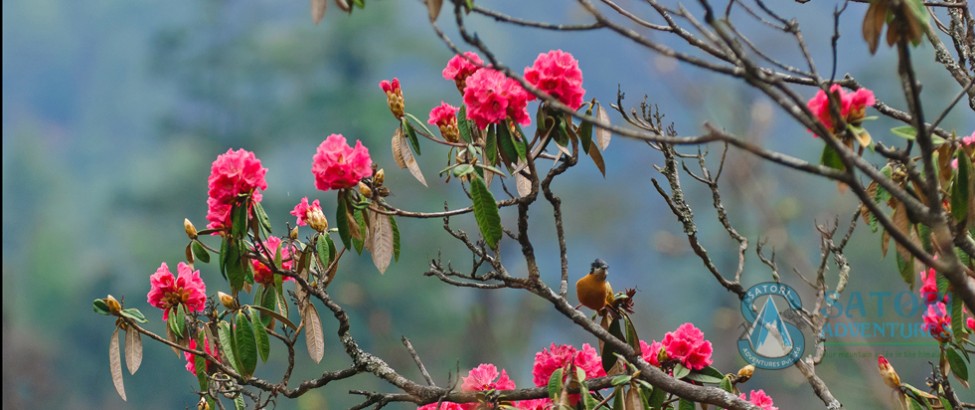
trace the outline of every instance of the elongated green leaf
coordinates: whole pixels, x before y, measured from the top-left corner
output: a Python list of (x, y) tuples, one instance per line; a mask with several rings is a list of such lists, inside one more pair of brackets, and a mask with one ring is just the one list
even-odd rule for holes
[(316, 240), (316, 254), (317, 258), (323, 269), (327, 269), (328, 268), (331, 257), (328, 241), (325, 238), (326, 234), (319, 234)]
[(248, 213), (247, 206), (248, 200), (241, 201), (235, 201), (231, 214), (232, 218), (231, 233), (234, 238), (241, 238), (246, 234), (247, 230)]
[[(263, 362), (266, 362), (269, 355), (270, 347), (269, 338), (265, 327), (266, 325), (261, 321), (260, 316), (255, 312), (251, 312), (250, 316), (250, 320), (252, 327), (253, 334), (256, 344), (257, 350)], [(266, 292), (273, 297), (274, 292)]]
[(272, 308), (265, 307), (257, 305), (253, 305), (249, 307), (257, 310), (261, 312), (261, 314), (270, 316), (279, 321), (283, 324), (293, 329), (297, 330), (297, 325), (296, 325), (286, 317)]
[(652, 391), (648, 400), (651, 409), (658, 409), (662, 408), (663, 404), (667, 398), (667, 393), (662, 390), (662, 389), (655, 387)]
[(613, 386), (617, 386), (625, 384), (627, 384), (632, 380), (632, 376), (624, 374), (625, 375), (619, 375), (615, 376), (611, 379), (611, 383)]
[(472, 123), (467, 120), (466, 115), (466, 105), (461, 104), (460, 108), (457, 113), (458, 126), (461, 139), (467, 143), (473, 143), (471, 128)]
[(828, 145), (824, 145), (824, 146), (820, 161), (821, 165), (837, 170), (844, 171), (846, 168), (845, 164), (842, 162), (840, 154), (834, 149)]
[[(601, 354), (602, 363), (604, 371), (609, 372), (618, 361), (617, 354), (621, 353), (610, 344), (604, 344)], [(608, 331), (614, 336), (625, 341), (620, 322), (624, 319), (614, 319), (609, 323)]]
[(686, 377), (686, 379), (693, 380), (702, 383), (713, 384), (717, 384), (722, 383), (723, 377), (716, 377), (712, 375), (701, 373), (691, 371)]
[(111, 337), (109, 350), (110, 360), (110, 366), (113, 383), (117, 392), (123, 401), (127, 401), (124, 386), (119, 343), (119, 328), (116, 327)]
[(689, 375), (691, 371), (691, 370), (682, 365), (682, 364), (679, 363), (675, 365), (674, 370), (674, 378), (678, 379), (682, 379)]
[(495, 133), (488, 133), (485, 140), (485, 144), (484, 151), (488, 164), (492, 165), (496, 165), (498, 162), (498, 144), (497, 137)]
[(968, 382), (968, 370), (967, 365), (961, 355), (953, 348), (947, 347), (945, 351), (946, 353), (946, 358), (953, 374), (959, 379)]
[(563, 370), (560, 368), (554, 371), (550, 377), (547, 385), (547, 389), (549, 396), (552, 400), (557, 402), (560, 394), (563, 388)]
[(226, 263), (226, 271), (227, 277), (233, 291), (236, 292), (243, 288), (243, 286), (246, 280), (246, 273), (243, 256), (238, 245), (239, 241), (232, 239), (228, 245)]
[(480, 178), (471, 178), (471, 195), (473, 202), (473, 211), (479, 228), (486, 243), (493, 249), (498, 249), (499, 243), (503, 232), (499, 212), (494, 197)]
[(517, 162), (518, 152), (515, 147), (512, 137), (507, 127), (503, 126), (495, 126), (493, 125), (488, 128), (489, 139), (491, 134), (497, 133), (497, 138), (500, 156), (504, 164), (510, 167), (512, 164)]
[(237, 359), (242, 376), (246, 379), (252, 376), (256, 367), (258, 356), (258, 350), (253, 328), (250, 321), (242, 310), (237, 314), (236, 321), (236, 326), (233, 331), (236, 350), (235, 354)]
[(345, 195), (340, 194), (337, 202), (336, 218), (336, 222), (340, 238), (343, 244), (347, 248), (351, 248), (352, 244), (351, 241), (351, 233), (348, 218), (347, 202), (346, 200)]
[(891, 133), (899, 137), (910, 140), (915, 140), (917, 131), (913, 127), (908, 125), (903, 126), (899, 126), (891, 129)]
[(388, 216), (393, 234), (393, 250), (394, 260), (398, 261), (400, 254), (401, 247), (400, 244), (401, 239), (399, 230), (395, 218), (391, 215)]
[(410, 124), (408, 119), (405, 116), (402, 120), (402, 125), (403, 133), (408, 139), (413, 150), (417, 156), (421, 155), (420, 147), (417, 135), (415, 130)]
[[(583, 152), (588, 152), (589, 149), (592, 143), (593, 133), (593, 124), (587, 121), (583, 121), (580, 125), (579, 135), (581, 142), (581, 147)], [(589, 103), (586, 112), (586, 116), (591, 116), (593, 109), (593, 103)]]
[(210, 259), (210, 255), (203, 245), (195, 239), (192, 243), (192, 251), (196, 259), (204, 263), (209, 263)]
[(957, 150), (956, 154), (956, 158), (958, 165), (957, 171), (951, 191), (951, 212), (955, 220), (960, 222), (965, 221), (968, 215), (970, 206), (973, 200), (972, 183), (973, 166), (971, 160), (963, 150)]
[(273, 316), (263, 312), (268, 311), (274, 311), (277, 306), (277, 293), (274, 287), (265, 287), (258, 293), (259, 299), (255, 301), (255, 305), (251, 308), (262, 307), (260, 314), (256, 313), (252, 313), (253, 316), (258, 316), (263, 327), (270, 326), (273, 318)]
[(246, 404), (244, 400), (243, 395), (237, 395), (234, 399), (233, 401), (235, 410), (245, 410), (246, 408)]
[(623, 312), (623, 322), (626, 334), (626, 338), (625, 340), (635, 351), (639, 352), (641, 348), (640, 344), (640, 340), (634, 325), (633, 324), (631, 319)]
[(134, 375), (141, 365), (143, 354), (143, 346), (140, 333), (132, 327), (125, 332), (125, 355), (126, 365), (129, 373)]
[(234, 336), (230, 324), (226, 321), (220, 321), (218, 324), (218, 338), (220, 343), (222, 360), (229, 364), (239, 373), (240, 371), (240, 367), (236, 359)]
[(352, 236), (352, 240), (353, 246), (357, 253), (361, 254), (367, 238), (366, 232), (367, 226), (362, 210), (356, 209), (354, 212), (354, 217), (357, 227), (352, 227), (352, 229), (358, 228), (358, 235), (354, 234)]
[(733, 393), (734, 391), (733, 385), (732, 385), (730, 376), (723, 377), (719, 385), (720, 388), (730, 393)]
[(98, 298), (99, 299), (94, 299), (93, 304), (93, 312), (103, 315), (110, 315), (110, 310), (107, 304), (104, 299)]
[(965, 318), (963, 314), (963, 303), (961, 298), (953, 294), (950, 301), (950, 312), (948, 312), (951, 316), (951, 328), (954, 341), (960, 344), (964, 338), (965, 334)]
[(909, 286), (912, 291), (916, 280), (916, 275), (914, 271), (914, 260), (913, 256), (909, 256), (909, 260), (905, 260), (901, 255), (899, 251), (895, 253), (898, 270), (902, 278)]
[(695, 405), (692, 401), (685, 399), (681, 398), (679, 402), (678, 409), (679, 410), (693, 410), (695, 409)]
[[(202, 355), (194, 355), (193, 358), (200, 391), (208, 391), (208, 381), (209, 381), (207, 373), (206, 358)], [(206, 351), (205, 347), (206, 345), (205, 337), (202, 331), (196, 338), (196, 346), (200, 349), (198, 350)]]
[(230, 256), (230, 243), (229, 238), (223, 237), (221, 241), (221, 246), (219, 255), (218, 255), (220, 271), (224, 279), (228, 279), (227, 268)]
[(257, 220), (259, 228), (261, 229), (262, 235), (269, 235), (272, 233), (271, 224), (267, 214), (260, 202), (253, 201), (253, 210), (254, 218)]

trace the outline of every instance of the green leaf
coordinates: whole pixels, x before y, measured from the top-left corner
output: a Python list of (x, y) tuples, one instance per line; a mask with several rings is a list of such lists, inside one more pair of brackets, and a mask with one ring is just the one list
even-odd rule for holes
[(488, 133), (485, 140), (485, 145), (484, 149), (488, 164), (493, 165), (498, 164), (498, 144), (497, 137), (495, 133)]
[(560, 368), (554, 371), (550, 377), (547, 385), (547, 389), (549, 396), (553, 401), (557, 401), (561, 392), (563, 388), (563, 370)]
[(679, 410), (694, 410), (695, 406), (694, 402), (681, 398), (679, 402), (678, 409)]
[(480, 178), (475, 177), (471, 179), (471, 195), (473, 203), (473, 211), (479, 228), (486, 243), (493, 249), (497, 250), (503, 232), (502, 230), (501, 221), (497, 205), (493, 196), (484, 183)]
[(398, 261), (400, 253), (401, 248), (400, 243), (400, 233), (395, 218), (391, 215), (388, 216), (392, 230), (393, 236), (393, 246), (394, 260)]
[(147, 323), (148, 321), (144, 315), (139, 309), (135, 308), (127, 308), (120, 311), (120, 315), (128, 318), (140, 323)]
[(904, 259), (899, 252), (895, 252), (896, 260), (899, 273), (906, 284), (908, 284), (910, 289), (913, 290), (915, 284), (916, 276), (914, 269), (914, 257), (910, 255), (909, 260), (904, 260)]
[(924, 410), (925, 406), (921, 405), (914, 397), (910, 397), (908, 401), (908, 405), (909, 410)]
[(221, 246), (219, 256), (219, 265), (220, 271), (224, 279), (228, 279), (227, 268), (228, 263), (230, 254), (230, 243), (229, 238), (223, 237), (221, 241)]
[(168, 321), (169, 328), (176, 337), (180, 339), (184, 339), (185, 321), (185, 309), (182, 304), (178, 304), (170, 313)]
[(457, 113), (457, 117), (458, 125), (460, 136), (466, 143), (472, 143), (473, 140), (471, 134), (471, 123), (467, 120), (466, 115), (466, 105), (461, 104), (460, 108)]
[(247, 206), (249, 200), (245, 199), (246, 200), (238, 200), (234, 202), (231, 213), (232, 217), (231, 235), (235, 238), (241, 238), (247, 233), (247, 217), (248, 213)]
[(957, 297), (957, 295), (951, 295), (949, 315), (951, 315), (951, 327), (953, 338), (956, 343), (961, 343), (965, 335), (965, 318), (963, 314), (963, 304), (961, 297)]
[[(611, 346), (611, 344), (605, 343), (603, 347), (603, 351), (601, 353), (601, 359), (604, 371), (609, 372), (616, 363), (618, 359), (616, 354), (621, 353), (616, 349)], [(609, 323), (608, 331), (614, 336), (625, 341), (620, 322), (624, 319), (614, 319)]]
[(945, 350), (946, 354), (946, 358), (953, 374), (961, 380), (968, 382), (968, 370), (967, 365), (961, 355), (953, 348), (947, 347)]
[(226, 264), (226, 274), (233, 291), (236, 292), (243, 288), (244, 283), (246, 280), (247, 273), (243, 255), (240, 249), (239, 240), (231, 239), (232, 242), (228, 245)]
[(221, 348), (220, 352), (225, 362), (230, 364), (239, 374), (240, 368), (234, 353), (236, 349), (232, 330), (230, 324), (226, 321), (220, 321), (218, 324), (217, 333)]
[(453, 166), (451, 171), (454, 177), (460, 177), (472, 173), (475, 169), (473, 165), (469, 164), (458, 164), (455, 166)]
[[(582, 147), (581, 147), (583, 152), (588, 152), (589, 148), (592, 144), (593, 130), (593, 124), (587, 121), (583, 121), (580, 126), (579, 136), (580, 136)], [(592, 116), (593, 108), (593, 103), (595, 100), (589, 104), (585, 114), (587, 116)]]
[(948, 399), (941, 393), (940, 395), (939, 393), (939, 400), (941, 403), (944, 410), (954, 410), (954, 408), (950, 403)]
[(716, 377), (712, 375), (708, 374), (700, 373), (691, 371), (685, 378), (702, 383), (713, 384), (717, 384), (722, 383), (723, 377)]
[[(256, 343), (257, 350), (263, 362), (266, 362), (268, 358), (270, 349), (269, 340), (265, 325), (261, 320), (259, 315), (255, 312), (251, 312), (250, 317), (250, 323), (252, 326), (253, 336)], [(273, 298), (275, 292), (267, 292)]]
[(210, 255), (203, 245), (198, 241), (194, 240), (191, 245), (192, 247), (192, 251), (196, 259), (204, 263), (209, 263), (210, 259)]
[(260, 228), (264, 236), (270, 235), (272, 231), (270, 222), (267, 214), (260, 202), (255, 201), (253, 204), (253, 210), (254, 216), (257, 221)]
[(329, 255), (330, 253), (329, 262), (329, 266), (331, 265), (336, 258), (337, 254), (337, 250), (335, 245), (331, 237), (326, 235), (325, 239), (329, 247)]
[(908, 125), (903, 125), (905, 126), (900, 126), (893, 128), (890, 130), (894, 135), (905, 139), (912, 140), (916, 139), (916, 129)]
[(110, 311), (107, 304), (103, 299), (100, 298), (93, 301), (93, 312), (103, 315), (110, 315)]
[(679, 363), (677, 363), (674, 368), (674, 378), (677, 379), (682, 379), (689, 375), (692, 371)]
[(926, 252), (933, 253), (933, 248), (931, 238), (931, 233), (930, 229), (927, 225), (922, 223), (916, 225), (918, 229), (918, 234), (922, 247)]
[(419, 126), (427, 135), (432, 136), (433, 132), (420, 120), (412, 114), (407, 112), (406, 114), (405, 112), (405, 117), (410, 119), (411, 120), (412, 120), (415, 125), (415, 126)]
[(843, 171), (847, 168), (842, 161), (839, 153), (829, 145), (825, 145), (821, 157), (821, 165), (838, 170)]
[(401, 118), (401, 124), (403, 133), (408, 139), (413, 150), (418, 157), (421, 154), (419, 142), (414, 128), (410, 124), (406, 117)]
[(245, 379), (253, 375), (257, 363), (258, 351), (253, 328), (250, 321), (243, 310), (237, 313), (236, 320), (236, 326), (233, 330), (234, 342), (236, 349), (235, 353), (241, 374)]
[(652, 391), (648, 399), (649, 404), (651, 409), (661, 409), (667, 397), (667, 393), (662, 390), (662, 389), (655, 387)]
[(955, 155), (958, 163), (957, 173), (954, 179), (951, 191), (951, 207), (952, 215), (957, 222), (964, 222), (968, 215), (969, 208), (973, 199), (971, 190), (972, 184), (973, 165), (969, 156), (965, 154), (964, 150), (957, 150)]
[(610, 383), (614, 386), (618, 386), (629, 383), (632, 379), (632, 375), (618, 375), (614, 377), (613, 377)]
[(346, 191), (341, 191), (343, 193), (339, 194), (336, 213), (336, 222), (340, 238), (345, 248), (351, 248), (351, 233), (348, 218), (347, 201), (344, 192)]
[(359, 209), (356, 209), (353, 214), (356, 222), (358, 226), (360, 234), (359, 233), (358, 237), (354, 236), (352, 238), (353, 245), (357, 253), (361, 254), (365, 243), (366, 233), (366, 227), (367, 227), (364, 216), (363, 211)]
[(512, 137), (507, 127), (503, 126), (493, 126), (493, 125), (488, 128), (488, 136), (497, 130), (497, 136), (499, 151), (500, 152), (502, 161), (507, 165), (517, 162), (518, 152), (515, 147)]
[[(235, 410), (245, 410), (246, 408), (246, 404), (244, 400), (243, 395), (239, 394), (233, 399), (233, 401)], [(211, 407), (211, 409), (213, 408), (215, 407)]]
[[(208, 390), (208, 377), (206, 371), (206, 360), (204, 356), (200, 355), (194, 355), (194, 364), (200, 390), (204, 392)], [(204, 333), (200, 332), (196, 339), (196, 344), (200, 351), (205, 351), (205, 340)]]
[[(526, 143), (523, 138), (523, 134), (519, 131), (518, 135), (512, 135), (511, 140), (514, 148), (517, 153), (518, 158), (521, 160), (527, 160), (527, 147)], [(503, 125), (500, 125), (499, 128), (508, 128)]]
[(319, 234), (316, 240), (316, 254), (318, 261), (321, 265), (323, 269), (327, 270), (330, 264), (331, 256), (330, 252), (330, 248), (327, 240), (325, 240), (326, 234)]
[(629, 344), (629, 346), (639, 353), (641, 351), (640, 340), (632, 321), (624, 312), (623, 315), (623, 322), (625, 327), (626, 333), (626, 337), (625, 341)]
[(727, 376), (723, 377), (719, 385), (720, 388), (730, 393), (734, 393), (734, 389), (731, 381), (731, 377), (730, 376)]
[(613, 404), (613, 410), (625, 410), (624, 397), (624, 391), (622, 386), (617, 385), (614, 390), (613, 395), (614, 399)]
[[(266, 287), (259, 293), (260, 299), (256, 304), (268, 310), (274, 311), (277, 306), (277, 294), (274, 287)], [(262, 313), (256, 316), (260, 316), (260, 320), (265, 327), (270, 325), (273, 317), (265, 313)], [(275, 275), (280, 277), (282, 275)]]

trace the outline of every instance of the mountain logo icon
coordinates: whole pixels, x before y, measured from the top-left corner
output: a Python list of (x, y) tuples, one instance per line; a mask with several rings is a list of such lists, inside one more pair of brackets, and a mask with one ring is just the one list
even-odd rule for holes
[[(757, 367), (768, 369), (780, 369), (791, 366), (801, 357), (804, 349), (804, 338), (797, 326), (784, 319), (776, 303), (776, 298), (783, 298), (790, 310), (802, 309), (801, 300), (796, 292), (788, 285), (772, 282), (764, 282), (749, 288), (742, 301), (741, 310), (745, 320), (743, 324), (745, 330), (738, 342), (739, 352), (745, 360)], [(765, 297), (763, 303), (757, 303), (760, 297)], [(755, 308), (761, 306), (760, 310)]]

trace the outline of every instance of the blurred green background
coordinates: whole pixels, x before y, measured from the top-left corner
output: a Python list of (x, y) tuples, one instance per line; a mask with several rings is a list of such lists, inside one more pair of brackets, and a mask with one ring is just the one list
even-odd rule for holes
[[(455, 183), (445, 184), (434, 174), (445, 165), (446, 153), (431, 148), (419, 159), (431, 186), (425, 189), (392, 162), (388, 140), (395, 126), (377, 81), (398, 76), (403, 83), (408, 110), (422, 119), (440, 99), (459, 105), (455, 87), (439, 75), (450, 54), (426, 23), (426, 11), (420, 2), (375, 2), (347, 17), (333, 6), (320, 26), (311, 25), (307, 2), (229, 2), (3, 1), (3, 403), (5, 408), (179, 408), (195, 406), (195, 380), (165, 346), (146, 343), (146, 359), (137, 375), (125, 377), (129, 401), (122, 402), (112, 388), (106, 357), (113, 321), (91, 313), (90, 301), (110, 293), (147, 313), (152, 329), (164, 331), (159, 312), (147, 305), (148, 277), (163, 260), (173, 266), (183, 257), (182, 217), (205, 226), (206, 179), (212, 159), (230, 147), (253, 150), (269, 170), (264, 203), (279, 235), (292, 217), (286, 213), (302, 196), (321, 199), (328, 215), (334, 215), (334, 193), (315, 192), (309, 168), (314, 148), (331, 132), (362, 140), (386, 173), (395, 206), (426, 212), (466, 204)], [(441, 254), (463, 270), (470, 262), (459, 244), (446, 238), (439, 220), (400, 220), (404, 257), (381, 276), (366, 256), (348, 255), (330, 291), (351, 313), (356, 338), (408, 377), (419, 377), (399, 338), (409, 337), (439, 384), (450, 375), (488, 361), (508, 370), (520, 387), (530, 386), (533, 354), (550, 343), (595, 343), (541, 301), (518, 291), (477, 292), (452, 288), (422, 275), (431, 259)], [(735, 347), (741, 324), (737, 300), (718, 286), (689, 249), (680, 228), (649, 182), (660, 157), (641, 143), (616, 138), (607, 150), (607, 178), (585, 161), (555, 184), (565, 203), (570, 264), (582, 276), (595, 256), (610, 262), (614, 287), (637, 287), (637, 322), (644, 339), (657, 339), (683, 322), (695, 322), (715, 344), (715, 367), (732, 372), (744, 364)], [(556, 34), (506, 27), (478, 17), (472, 27), (511, 67), (529, 66), (537, 53), (560, 47), (580, 59), (588, 97), (614, 103), (618, 85), (634, 105), (646, 95), (683, 134), (694, 134), (706, 120), (800, 158), (816, 161), (821, 145), (760, 95), (735, 82), (652, 55), (605, 32)], [(813, 296), (790, 271), (812, 272), (820, 252), (813, 224), (848, 219), (857, 203), (835, 186), (732, 151), (722, 184), (726, 204), (738, 229), (754, 243), (763, 238), (776, 250), (784, 281)], [(883, 408), (893, 400), (875, 373), (875, 355), (890, 346), (831, 347), (830, 352), (867, 352), (866, 358), (829, 357), (818, 370), (847, 408)], [(890, 49), (868, 59), (858, 33), (861, 7), (842, 16), (839, 73), (851, 72), (892, 106), (903, 106)], [(880, 260), (877, 234), (860, 228), (849, 249), (852, 291), (906, 291), (890, 259)], [(685, 181), (704, 241), (721, 269), (731, 273), (737, 264), (736, 248), (713, 218), (709, 191)], [(798, 370), (760, 371), (746, 387), (766, 389), (782, 409), (805, 408), (816, 400)], [(315, 391), (298, 400), (278, 402), (278, 408), (347, 408), (358, 402), (348, 389), (389, 391), (392, 386), (361, 375)], [(821, 70), (830, 65), (829, 34), (831, 0), (802, 6), (782, 5), (784, 13), (798, 13)], [(558, 254), (548, 206), (540, 203), (532, 216), (532, 235), (549, 285), (557, 286)], [(580, 10), (556, 1), (519, 2), (510, 0), (482, 3), (523, 16), (565, 22), (587, 22)], [(931, 113), (941, 109), (958, 88), (932, 60), (930, 47), (917, 50)], [(326, 358), (320, 366), (307, 361), (299, 348), (297, 381), (349, 363), (334, 336), (335, 322), (325, 318)], [(800, 65), (798, 52), (788, 38), (745, 25), (759, 46)], [(922, 386), (928, 358), (894, 360), (905, 381)], [(961, 104), (943, 125), (967, 134), (975, 125), (971, 111)], [(274, 379), (283, 367), (283, 350), (277, 349), (257, 375)], [(224, 288), (216, 267), (198, 264), (211, 295)], [(745, 286), (771, 278), (750, 252)], [(505, 243), (501, 251), (512, 272), (524, 271), (515, 244)], [(841, 320), (920, 321), (872, 309), (867, 317)], [(869, 125), (876, 138), (891, 142), (884, 130), (896, 125), (883, 119)], [(933, 352), (937, 347), (921, 337), (912, 350)], [(472, 218), (455, 218), (456, 226), (476, 231)], [(683, 46), (658, 34), (649, 35), (672, 46)], [(513, 227), (510, 210), (505, 210), (505, 226)]]

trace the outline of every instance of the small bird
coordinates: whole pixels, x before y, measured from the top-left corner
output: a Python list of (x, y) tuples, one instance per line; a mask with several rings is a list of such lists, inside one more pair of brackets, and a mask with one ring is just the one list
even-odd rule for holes
[(607, 278), (608, 274), (608, 266), (606, 262), (598, 258), (591, 264), (591, 271), (586, 275), (577, 281), (576, 285), (577, 291), (577, 297), (581, 304), (598, 312), (599, 311), (614, 300), (613, 290)]

